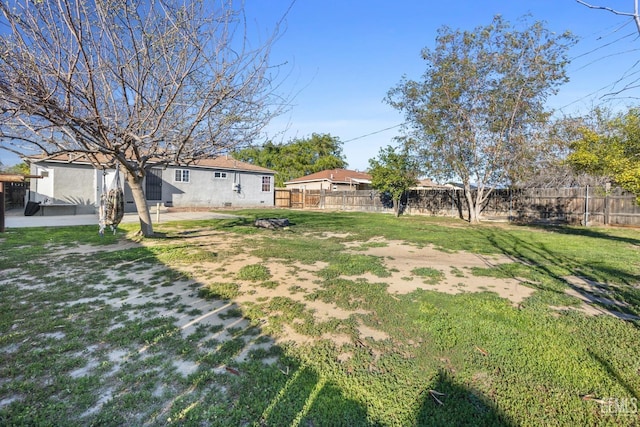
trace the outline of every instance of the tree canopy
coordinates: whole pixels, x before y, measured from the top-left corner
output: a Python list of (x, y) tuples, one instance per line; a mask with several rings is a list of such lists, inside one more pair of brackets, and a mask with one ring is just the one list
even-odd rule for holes
[(347, 164), (342, 151), (342, 143), (339, 139), (328, 134), (314, 134), (309, 137), (300, 139), (294, 139), (286, 143), (275, 144), (270, 141), (261, 146), (245, 148), (234, 153), (233, 158), (271, 169), (276, 171), (275, 180), (276, 186), (281, 187), (289, 180), (327, 169), (345, 168)]
[(425, 48), (421, 53), (427, 68), (420, 81), (405, 78), (394, 88), (389, 91), (386, 99), (391, 105), (404, 113), (406, 118), (405, 140), (414, 153), (420, 157), (426, 170), (433, 178), (462, 180), (470, 209), (469, 221), (478, 222), (483, 203), (496, 186), (508, 184), (517, 177), (519, 165), (532, 156), (541, 140), (538, 136), (540, 127), (546, 124), (550, 114), (545, 105), (548, 96), (557, 92), (558, 86), (566, 81), (567, 47), (575, 41), (569, 33), (557, 34), (550, 31), (540, 22), (529, 23), (527, 19), (522, 20), (523, 29), (517, 28), (496, 15), (491, 24), (468, 31), (453, 30), (446, 26), (439, 29), (434, 49)]
[(53, 156), (62, 153), (86, 154), (97, 165), (104, 162), (121, 164), (136, 203), (143, 235), (154, 234), (142, 186), (146, 172), (152, 166), (172, 164), (186, 165), (196, 160), (226, 153), (251, 140), (284, 105), (277, 93), (278, 68), (269, 67), (269, 54), (278, 30), (276, 25), (273, 36), (253, 47), (247, 37), (243, 12), (233, 0), (215, 2), (170, 0), (70, 0), (50, 1), (11, 0), (0, 2), (0, 50), (0, 147), (22, 155), (35, 152)]
[(381, 148), (376, 159), (369, 159), (369, 173), (372, 177), (371, 183), (372, 187), (382, 192), (390, 195), (394, 204), (394, 211), (397, 217), (400, 213), (400, 206), (401, 198), (408, 189), (417, 183), (417, 170), (414, 159), (406, 150), (398, 153), (394, 147), (388, 146), (385, 148)]
[(29, 175), (30, 171), (29, 163), (23, 162), (14, 165), (8, 166), (3, 165), (1, 161), (0, 163), (0, 172), (7, 173), (27, 175)]
[(579, 135), (570, 145), (572, 152), (568, 155), (567, 160), (576, 170), (608, 177), (621, 187), (636, 195), (638, 204), (640, 204), (640, 108), (633, 108), (628, 111), (612, 116), (601, 110), (597, 110), (591, 123), (586, 123), (578, 129)]

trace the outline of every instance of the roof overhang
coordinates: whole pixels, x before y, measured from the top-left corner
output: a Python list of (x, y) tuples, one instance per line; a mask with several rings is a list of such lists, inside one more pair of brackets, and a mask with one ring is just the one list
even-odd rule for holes
[(359, 178), (349, 178), (350, 181), (353, 182), (360, 184), (370, 184), (371, 182), (371, 180)]
[(34, 175), (11, 174), (4, 174), (0, 173), (0, 182), (23, 182), (27, 179), (32, 178), (42, 178), (42, 176)]

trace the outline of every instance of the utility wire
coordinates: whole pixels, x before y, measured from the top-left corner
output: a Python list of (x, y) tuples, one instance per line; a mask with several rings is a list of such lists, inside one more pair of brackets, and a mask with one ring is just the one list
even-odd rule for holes
[(389, 127), (376, 131), (363, 135), (344, 141), (341, 142), (345, 143), (350, 142), (364, 138), (370, 136), (384, 132), (398, 127), (403, 125), (405, 123), (402, 123)]
[[(590, 93), (572, 101), (557, 109), (561, 111), (570, 106), (600, 94), (599, 99), (611, 98), (627, 90), (636, 88), (637, 79), (630, 82), (626, 81), (631, 78), (637, 73), (637, 69), (640, 64), (636, 61), (622, 73), (619, 77), (596, 90)], [(633, 22), (638, 23), (633, 14), (620, 14), (634, 18), (625, 20), (622, 24), (617, 24), (605, 29), (594, 32), (585, 39), (592, 39), (597, 42), (601, 41), (606, 43), (601, 44), (586, 52), (576, 55), (568, 61), (571, 63), (578, 59), (584, 58), (587, 59), (593, 56), (596, 52), (627, 39), (635, 35), (636, 41), (639, 37), (637, 30), (610, 40), (611, 38)], [(636, 48), (627, 50), (601, 55), (574, 69), (570, 72), (577, 72), (589, 67), (593, 64), (611, 57), (630, 54), (639, 50)], [(576, 0), (587, 7), (609, 10), (608, 8), (600, 7), (594, 7), (582, 1)], [(622, 87), (622, 89), (616, 89)]]

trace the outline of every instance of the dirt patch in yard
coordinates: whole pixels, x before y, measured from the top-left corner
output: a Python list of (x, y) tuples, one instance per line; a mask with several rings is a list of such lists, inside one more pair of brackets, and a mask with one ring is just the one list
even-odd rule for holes
[[(337, 319), (348, 319), (353, 315), (358, 322), (355, 330), (362, 339), (384, 340), (388, 335), (363, 324), (358, 316), (368, 314), (363, 310), (349, 310), (316, 298), (307, 297), (322, 288), (322, 281), (317, 274), (329, 264), (320, 261), (313, 264), (304, 264), (278, 259), (276, 254), (267, 261), (236, 248), (253, 246), (246, 241), (247, 236), (236, 236), (223, 233), (208, 233), (204, 236), (191, 235), (190, 239), (201, 248), (209, 248), (225, 254), (216, 263), (183, 267), (198, 283), (219, 282), (237, 285), (237, 296), (232, 300), (240, 306), (261, 306), (278, 297), (302, 304), (312, 315), (315, 322), (322, 322)], [(501, 279), (473, 276), (470, 271), (474, 267), (491, 267), (514, 260), (501, 256), (486, 256), (463, 252), (451, 253), (443, 252), (431, 247), (415, 247), (399, 241), (385, 241), (381, 239), (374, 239), (367, 242), (346, 242), (345, 253), (361, 254), (378, 257), (390, 273), (389, 277), (378, 277), (371, 274), (344, 277), (349, 280), (365, 280), (370, 283), (384, 283), (391, 295), (405, 294), (422, 289), (452, 294), (489, 291), (509, 300), (516, 305), (535, 291), (514, 279)], [(265, 267), (269, 274), (268, 280), (238, 280), (238, 273), (244, 266), (259, 265)], [(306, 344), (313, 339), (296, 331), (289, 325), (285, 325), (276, 339), (280, 341), (293, 341), (299, 344)], [(432, 284), (426, 283), (425, 279), (415, 274), (413, 270), (422, 268), (436, 269), (442, 273), (442, 279)], [(340, 341), (344, 338), (342, 333), (323, 334), (322, 337)], [(264, 324), (275, 322), (282, 313), (274, 312), (267, 319), (263, 319)], [(347, 235), (316, 236), (322, 238), (343, 238)]]
[[(386, 340), (387, 334), (363, 323), (362, 317), (370, 314), (361, 308), (351, 310), (311, 295), (322, 290), (323, 280), (319, 273), (328, 267), (328, 262), (318, 261), (310, 265), (278, 258), (276, 254), (266, 260), (250, 253), (251, 248), (258, 247), (263, 235), (239, 235), (202, 228), (182, 233), (177, 238), (182, 244), (215, 254), (214, 260), (199, 262), (179, 262), (166, 267), (154, 263), (145, 268), (143, 260), (120, 262), (104, 271), (107, 282), (117, 283), (122, 296), (110, 300), (103, 294), (96, 298), (115, 308), (128, 307), (127, 318), (132, 319), (147, 316), (144, 307), (155, 306), (155, 316), (171, 316), (184, 337), (200, 327), (210, 328), (216, 332), (209, 333), (203, 338), (224, 341), (229, 335), (224, 331), (251, 327), (240, 314), (248, 307), (265, 307), (276, 298), (298, 307), (303, 306), (306, 313), (317, 323), (340, 321), (355, 322), (348, 333), (344, 330), (321, 333), (314, 338), (295, 331), (290, 321), (280, 327), (280, 333), (274, 334), (276, 341), (292, 341), (301, 344), (320, 338), (343, 342), (349, 334), (359, 335), (355, 339)], [(377, 257), (389, 273), (389, 277), (379, 277), (369, 273), (357, 276), (343, 276), (348, 280), (366, 283), (383, 283), (389, 293), (397, 296), (421, 289), (454, 294), (466, 292), (493, 292), (517, 305), (535, 291), (516, 280), (474, 276), (470, 270), (475, 267), (487, 268), (514, 261), (504, 256), (490, 256), (461, 252), (451, 253), (440, 251), (430, 246), (422, 247), (376, 238), (366, 241), (348, 241), (349, 234), (324, 234), (312, 236), (321, 239), (348, 239), (342, 243), (345, 253)], [(98, 251), (114, 251), (131, 249), (141, 245), (150, 246), (171, 245), (174, 239), (150, 239), (140, 243), (124, 241), (108, 246), (96, 246), (84, 245), (56, 250), (52, 255), (65, 256), (78, 254), (90, 256)], [(246, 266), (261, 266), (268, 271), (268, 280), (245, 280), (237, 274)], [(200, 295), (200, 289), (210, 284), (218, 285), (233, 294), (211, 300)], [(262, 325), (277, 324), (282, 313), (272, 309), (265, 309), (266, 317), (261, 320)], [(421, 268), (439, 272), (438, 280), (428, 280), (415, 272)], [(105, 284), (96, 283), (96, 289), (105, 290)], [(172, 274), (181, 273), (180, 279), (171, 278)]]
[[(420, 248), (406, 244), (400, 241), (388, 241), (385, 246), (378, 246), (369, 248), (363, 253), (370, 255), (381, 257), (384, 263), (392, 273), (392, 277), (382, 279), (388, 286), (389, 292), (395, 294), (405, 294), (420, 289), (430, 290), (452, 294), (487, 291), (495, 292), (500, 296), (509, 300), (514, 304), (518, 304), (533, 293), (534, 289), (523, 285), (520, 281), (513, 279), (501, 279), (472, 276), (471, 269), (475, 267), (486, 268), (494, 267), (500, 264), (514, 262), (510, 257), (495, 255), (482, 255), (465, 252), (459, 252), (451, 253), (440, 251), (430, 246)], [(415, 269), (426, 268), (437, 270), (442, 273), (443, 278), (432, 284), (426, 283), (425, 279), (414, 273)], [(365, 275), (364, 278), (370, 281), (382, 281), (371, 275)]]
[[(250, 249), (259, 245), (263, 236), (243, 236), (206, 229), (185, 232), (178, 239), (183, 243), (200, 250), (215, 253), (215, 260), (200, 262), (179, 262), (167, 267), (165, 279), (162, 265), (150, 264), (145, 270), (139, 262), (126, 261), (110, 266), (106, 273), (106, 281), (118, 283), (123, 295), (110, 300), (104, 295), (99, 296), (104, 303), (116, 308), (127, 307), (127, 319), (134, 319), (150, 315), (144, 307), (155, 306), (154, 316), (167, 316), (172, 318), (180, 333), (185, 337), (201, 329), (209, 331), (200, 339), (223, 342), (237, 334), (237, 329), (248, 329), (253, 326), (241, 314), (248, 308), (263, 307), (267, 316), (258, 323), (263, 327), (273, 324), (280, 324), (278, 333), (269, 333), (276, 342), (294, 342), (300, 346), (318, 339), (329, 339), (340, 345), (351, 340), (387, 340), (388, 334), (362, 322), (363, 317), (371, 313), (361, 309), (350, 310), (333, 303), (309, 296), (323, 289), (323, 281), (319, 274), (329, 264), (320, 260), (310, 265), (278, 258), (276, 254), (266, 260), (249, 253)], [(505, 256), (488, 256), (462, 252), (451, 253), (440, 251), (432, 247), (416, 247), (400, 241), (386, 241), (380, 237), (366, 241), (347, 241), (343, 243), (345, 253), (377, 257), (389, 273), (389, 277), (379, 277), (369, 273), (357, 276), (343, 276), (348, 280), (366, 283), (384, 283), (389, 294), (398, 296), (421, 289), (454, 294), (465, 292), (494, 292), (516, 305), (535, 291), (514, 279), (502, 279), (474, 276), (470, 270), (475, 267), (486, 268), (513, 261)], [(300, 307), (318, 324), (335, 321), (351, 322), (352, 326), (347, 329), (324, 332), (314, 336), (303, 334), (296, 327), (296, 323), (303, 322), (302, 318), (280, 322), (285, 312), (266, 308), (275, 299)], [(124, 241), (114, 245), (104, 246), (81, 245), (56, 251), (56, 255), (67, 256), (73, 254), (91, 255), (98, 251), (112, 251), (133, 249), (142, 243)], [(237, 274), (246, 266), (260, 266), (268, 271), (268, 280), (245, 280)], [(220, 285), (233, 296), (208, 299), (200, 294), (200, 289), (210, 284)], [(440, 273), (438, 280), (427, 280), (416, 273), (416, 269), (429, 269)], [(246, 357), (247, 349), (266, 347), (264, 342), (254, 344), (255, 339), (246, 337), (246, 347), (240, 357)], [(176, 361), (177, 369), (186, 373), (193, 372), (194, 366), (190, 361)], [(141, 244), (151, 246), (171, 244), (171, 240), (149, 239)], [(348, 239), (348, 234), (313, 235), (316, 238)], [(171, 279), (171, 273), (179, 273), (180, 279)], [(145, 346), (137, 351), (143, 353), (149, 348)], [(104, 284), (96, 284), (97, 288), (105, 288)]]
[[(133, 424), (165, 424), (164, 420), (195, 407), (193, 402), (179, 411), (182, 397), (194, 393), (195, 403), (214, 393), (224, 399), (227, 389), (211, 375), (249, 375), (248, 360), (270, 365), (289, 376), (288, 358), (280, 358), (284, 345), (303, 346), (332, 344), (346, 370), (369, 359), (369, 373), (385, 372), (383, 353), (410, 360), (416, 341), (396, 341), (394, 323), (381, 323), (379, 307), (393, 307), (397, 300), (411, 299), (404, 296), (420, 289), (449, 294), (493, 292), (515, 306), (536, 292), (522, 281), (474, 275), (474, 269), (489, 269), (517, 261), (504, 256), (441, 251), (431, 246), (417, 246), (381, 238), (353, 242), (354, 235), (325, 233), (297, 235), (293, 232), (277, 232), (284, 241), (268, 242), (276, 234), (261, 233), (244, 235), (203, 228), (167, 234), (167, 238), (122, 241), (104, 246), (51, 247), (41, 256), (30, 260), (23, 273), (18, 269), (0, 271), (0, 285), (17, 289), (14, 304), (21, 306), (22, 315), (6, 327), (15, 340), (0, 349), (9, 358), (34, 354), (34, 359), (50, 351), (61, 356), (48, 359), (55, 367), (34, 365), (46, 387), (53, 378), (49, 372), (57, 372), (64, 391), (70, 379), (82, 384), (93, 404), (78, 411), (80, 421), (99, 412), (116, 414), (121, 396), (140, 392), (134, 388), (142, 384), (149, 408), (136, 408), (143, 418), (133, 419)], [(595, 302), (621, 310), (603, 286), (580, 278), (567, 279), (568, 291), (581, 298), (586, 312), (601, 314), (593, 309)], [(0, 398), (0, 410), (27, 397), (17, 391)], [(35, 317), (44, 333), (22, 335)], [(296, 248), (303, 248), (309, 253), (295, 255)], [(188, 383), (204, 385), (198, 392)], [(265, 247), (280, 248), (267, 252)], [(486, 381), (480, 374), (475, 380)], [(420, 336), (411, 336), (421, 343)]]

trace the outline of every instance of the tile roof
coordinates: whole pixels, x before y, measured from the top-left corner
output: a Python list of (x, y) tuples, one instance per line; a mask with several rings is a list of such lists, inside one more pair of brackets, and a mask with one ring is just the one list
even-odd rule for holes
[(237, 160), (229, 156), (218, 156), (218, 157), (202, 159), (194, 162), (190, 166), (199, 167), (221, 169), (237, 170), (276, 173), (273, 170), (242, 161)]
[(342, 169), (331, 169), (318, 172), (291, 180), (284, 184), (315, 181), (328, 181), (332, 183), (350, 183), (358, 181), (362, 182), (363, 181), (367, 182), (371, 180), (372, 176), (366, 173), (352, 170)]
[[(192, 162), (187, 165), (181, 165), (171, 164), (168, 166), (176, 166), (200, 168), (233, 170), (253, 172), (261, 172), (275, 174), (273, 170), (259, 166), (237, 160), (229, 156), (219, 156), (215, 157), (202, 159)], [(45, 161), (61, 163), (92, 164), (87, 153), (64, 153), (52, 156), (38, 155), (27, 157), (33, 161)], [(96, 158), (100, 163), (108, 163), (108, 158), (103, 155), (97, 155)]]

